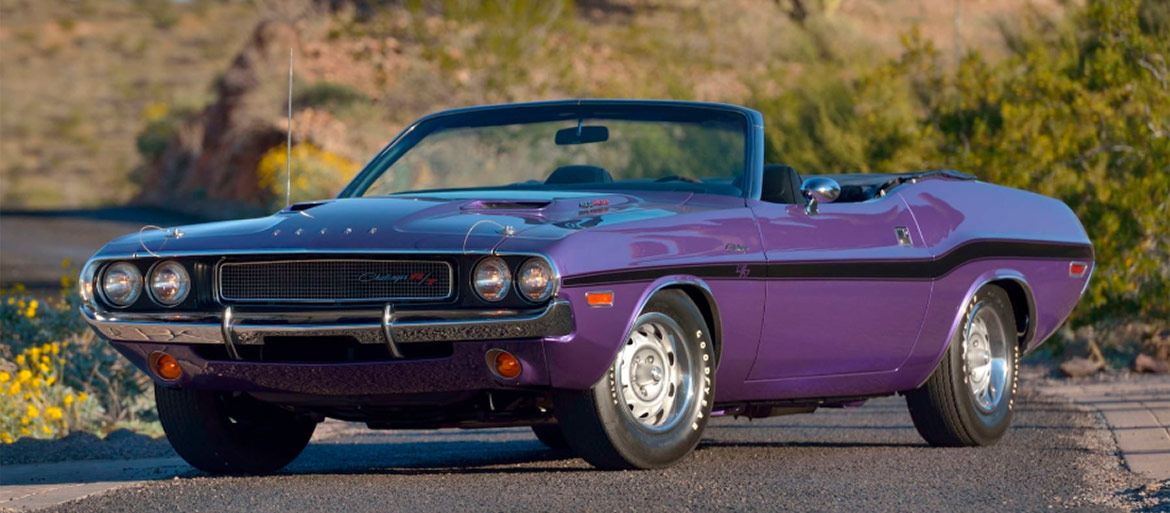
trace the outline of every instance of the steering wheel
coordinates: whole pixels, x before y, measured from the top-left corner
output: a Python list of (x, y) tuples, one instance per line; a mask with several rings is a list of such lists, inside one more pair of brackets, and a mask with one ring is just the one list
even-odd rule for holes
[(702, 182), (695, 178), (686, 176), (678, 175), (667, 175), (654, 180), (655, 183), (669, 182), (674, 181), (689, 182), (687, 183), (701, 184)]

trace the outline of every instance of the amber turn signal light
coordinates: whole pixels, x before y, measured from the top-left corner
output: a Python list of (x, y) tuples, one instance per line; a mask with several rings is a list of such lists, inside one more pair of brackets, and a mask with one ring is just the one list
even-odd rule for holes
[(586, 292), (586, 298), (587, 304), (591, 307), (612, 307), (614, 300), (614, 293), (611, 291), (596, 291), (594, 292)]
[(182, 370), (175, 359), (171, 356), (163, 353), (158, 353), (154, 360), (154, 369), (156, 374), (160, 377), (167, 380), (174, 380), (179, 378), (182, 374)]
[(506, 379), (513, 379), (519, 376), (522, 371), (522, 366), (518, 358), (506, 351), (500, 350), (493, 350), (490, 354), (491, 358), (488, 360), (492, 363), (495, 373), (499, 376)]

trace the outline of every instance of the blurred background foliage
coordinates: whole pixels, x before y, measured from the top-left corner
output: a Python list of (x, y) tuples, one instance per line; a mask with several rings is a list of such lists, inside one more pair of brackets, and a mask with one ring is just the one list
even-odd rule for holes
[[(803, 174), (958, 169), (992, 182), (1060, 198), (1076, 211), (1097, 248), (1097, 267), (1089, 290), (1068, 324), (1116, 334), (1116, 346), (1170, 354), (1170, 193), (1170, 0), (724, 0), (188, 0), (71, 1), (0, 0), (0, 199), (5, 209), (71, 208), (132, 203), (177, 208), (206, 217), (263, 214), (283, 204), (288, 50), (296, 54), (293, 136), (294, 200), (329, 197), (408, 122), (435, 110), (476, 104), (576, 97), (666, 98), (738, 103), (764, 114), (768, 162), (792, 164)], [(27, 419), (32, 404), (42, 419), (50, 406), (83, 430), (152, 420), (144, 379), (84, 330), (71, 304), (45, 300), (29, 318), (30, 295), (10, 290), (1, 302), (0, 370), (19, 380), (21, 368), (57, 389), (20, 400), (3, 418)], [(45, 345), (70, 354), (47, 374), (17, 363), (17, 357)], [(65, 411), (65, 396), (86, 392), (85, 408)]]

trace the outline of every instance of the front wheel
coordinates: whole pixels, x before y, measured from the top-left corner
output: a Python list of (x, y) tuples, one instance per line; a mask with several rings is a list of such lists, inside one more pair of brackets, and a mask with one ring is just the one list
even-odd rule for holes
[(635, 321), (609, 369), (597, 384), (585, 391), (558, 391), (554, 396), (555, 415), (571, 449), (594, 466), (605, 469), (650, 469), (670, 466), (688, 454), (698, 444), (712, 407), (715, 357), (708, 328), (699, 309), (683, 291), (665, 290), (653, 296)]
[(1016, 324), (1010, 298), (1001, 287), (990, 285), (979, 290), (965, 307), (962, 320), (940, 364), (924, 385), (906, 393), (906, 400), (915, 426), (922, 437), (934, 446), (981, 446), (992, 445), (1001, 438), (1010, 424), (1018, 378), (1018, 343), (1015, 331)]
[(254, 399), (247, 395), (222, 392), (168, 388), (155, 384), (155, 394), (160, 422), (171, 445), (182, 458), (196, 468), (212, 474), (266, 474), (280, 469), (297, 457), (308, 443), (316, 427), (316, 422), (296, 417), (293, 413)]

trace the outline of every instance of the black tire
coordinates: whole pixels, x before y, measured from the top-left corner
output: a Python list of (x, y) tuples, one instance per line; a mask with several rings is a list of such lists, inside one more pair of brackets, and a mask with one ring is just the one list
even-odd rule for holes
[[(554, 410), (561, 429), (574, 452), (596, 467), (603, 469), (644, 469), (663, 468), (674, 464), (691, 452), (698, 443), (709, 418), (713, 399), (716, 355), (713, 350), (709, 330), (699, 309), (683, 291), (666, 290), (658, 293), (648, 301), (610, 368), (594, 387), (583, 391), (559, 390), (554, 393)], [(626, 394), (635, 394), (635, 386), (645, 395), (648, 387), (671, 396), (671, 406), (652, 416), (647, 412), (638, 417)], [(673, 340), (673, 352), (664, 352), (659, 360), (667, 369), (653, 368), (643, 373), (651, 359), (642, 357), (636, 348), (645, 345), (632, 343), (636, 331), (641, 339)], [(625, 370), (632, 380), (650, 380), (624, 387), (620, 384), (626, 380)], [(637, 358), (625, 360), (627, 345)], [(676, 334), (671, 337), (661, 336), (667, 332)]]
[(568, 450), (570, 446), (560, 428), (557, 424), (541, 424), (531, 426), (532, 430), (539, 441), (547, 447), (556, 450)]
[[(1010, 425), (1018, 379), (1019, 344), (1014, 315), (1009, 296), (1001, 287), (991, 285), (981, 288), (964, 308), (962, 320), (941, 362), (924, 385), (905, 394), (911, 417), (918, 432), (930, 445), (950, 447), (992, 445), (1000, 439)], [(974, 331), (980, 322), (984, 325), (990, 347), (994, 347), (996, 336), (1004, 340), (1002, 369), (1005, 374), (998, 399), (989, 404), (990, 399), (975, 390), (983, 380), (970, 378), (968, 370), (970, 362), (966, 357), (966, 348), (982, 347)], [(985, 357), (973, 356), (978, 365)], [(993, 391), (998, 387), (992, 386), (986, 390)]]
[(316, 427), (316, 422), (296, 417), (293, 413), (243, 395), (221, 392), (168, 388), (156, 384), (155, 393), (159, 418), (168, 440), (179, 455), (195, 468), (213, 474), (266, 474), (279, 470), (296, 458), (308, 443)]

